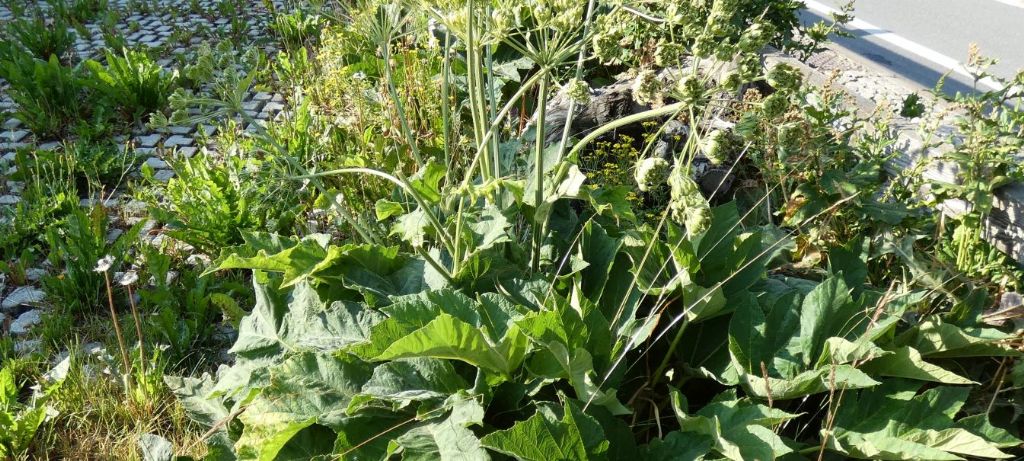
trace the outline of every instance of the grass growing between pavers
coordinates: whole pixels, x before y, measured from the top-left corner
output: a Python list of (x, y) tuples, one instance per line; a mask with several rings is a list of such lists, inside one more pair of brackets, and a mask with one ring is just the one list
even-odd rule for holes
[[(1022, 271), (984, 239), (994, 189), (1019, 180), (1022, 112), (1001, 102), (1019, 97), (1018, 89), (960, 97), (946, 110), (908, 103), (862, 116), (835, 81), (812, 87), (793, 66), (762, 64), (768, 44), (806, 58), (820, 48), (836, 24), (799, 25), (798, 2), (413, 1), (404, 2), (11, 0), (0, 6), (0, 109), (6, 112), (0, 142), (1, 457), (20, 459), (923, 459), (1020, 457)], [(893, 175), (884, 167), (894, 157), (893, 118), (910, 115), (958, 121), (956, 140), (927, 136), (961, 172), (957, 184), (922, 178), (923, 163)], [(933, 207), (951, 199), (971, 202), (965, 213), (945, 217)]]

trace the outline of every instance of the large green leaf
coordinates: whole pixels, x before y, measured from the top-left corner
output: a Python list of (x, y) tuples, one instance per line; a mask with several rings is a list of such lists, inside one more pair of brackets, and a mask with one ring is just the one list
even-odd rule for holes
[(827, 439), (829, 448), (855, 458), (892, 460), (911, 459), (950, 460), (962, 459), (959, 455), (988, 458), (1006, 458), (1010, 456), (997, 448), (1002, 440), (988, 441), (984, 433), (978, 434), (956, 426), (954, 418), (966, 400), (970, 389), (965, 387), (937, 387), (918, 394), (918, 385), (910, 381), (893, 380), (871, 389), (863, 390), (856, 394), (849, 394), (837, 410), (833, 435)]
[(950, 384), (975, 384), (974, 382), (936, 365), (926, 362), (918, 351), (910, 347), (902, 347), (894, 350), (892, 354), (869, 361), (862, 366), (863, 371), (873, 375), (908, 378)]
[(729, 325), (729, 349), (733, 363), (747, 392), (762, 398), (789, 399), (836, 389), (854, 389), (878, 385), (876, 381), (852, 364), (886, 354), (870, 341), (892, 326), (892, 322), (881, 322), (868, 332), (857, 325), (862, 322), (859, 304), (854, 302), (841, 279), (832, 278), (816, 286), (800, 303), (796, 293), (778, 296), (766, 316), (756, 300), (751, 297), (737, 299), (738, 304)]
[(493, 344), (479, 328), (444, 313), (423, 327), (395, 341), (374, 359), (379, 361), (407, 357), (430, 357), (460, 360), (493, 372), (509, 375), (517, 368), (524, 358), (527, 348), (527, 339), (518, 328), (511, 328), (498, 344)]
[(654, 461), (685, 461), (700, 460), (711, 451), (714, 445), (714, 439), (709, 436), (693, 432), (686, 432), (676, 431), (668, 434), (662, 439), (655, 439), (645, 446), (639, 459)]
[(679, 391), (672, 390), (672, 405), (682, 432), (698, 434), (709, 438), (713, 444), (713, 450), (727, 458), (738, 461), (756, 459), (775, 459), (793, 451), (782, 438), (773, 432), (772, 427), (800, 415), (791, 414), (743, 399), (737, 399), (734, 392), (726, 392), (716, 397), (712, 402), (692, 415), (687, 413), (687, 401)]
[(895, 342), (899, 345), (905, 345), (915, 348), (923, 357), (942, 358), (1000, 356), (1019, 356), (1020, 352), (1006, 346), (1005, 342), (1015, 337), (992, 328), (968, 327), (961, 327), (945, 322), (940, 317), (931, 317), (924, 320), (913, 328), (899, 336)]
[(450, 414), (441, 420), (424, 423), (406, 432), (394, 440), (393, 445), (399, 447), (403, 460), (418, 461), (440, 460), (445, 461), (471, 461), (476, 460), (485, 461), (491, 459), (480, 441), (469, 426), (479, 426), (483, 424), (484, 409), (475, 399), (456, 394), (443, 408), (451, 408)]
[(352, 406), (358, 401), (381, 400), (403, 404), (413, 401), (436, 399), (443, 399), (469, 386), (448, 361), (429, 358), (412, 358), (383, 363), (375, 368), (371, 377), (362, 387), (360, 395), (353, 399)]
[(293, 355), (271, 371), (270, 384), (250, 404), (239, 417), (245, 427), (236, 445), (239, 459), (273, 460), (296, 434), (315, 424), (330, 426), (344, 420), (346, 408), (370, 376), (369, 366), (356, 360), (343, 360), (331, 355), (307, 353)]
[(487, 448), (523, 461), (574, 460), (596, 460), (605, 459), (608, 448), (608, 442), (601, 427), (595, 419), (584, 413), (571, 401), (565, 401), (560, 420), (556, 415), (543, 411), (539, 411), (525, 421), (518, 422), (509, 429), (492, 432), (481, 439), (482, 444)]
[[(177, 377), (169, 375), (164, 376), (164, 380), (167, 386), (173, 393), (191, 420), (206, 428), (219, 427), (211, 435), (207, 443), (212, 447), (211, 451), (228, 454), (227, 458), (233, 458), (233, 451), (232, 443), (226, 429), (229, 410), (221, 399), (211, 396), (214, 386), (213, 378), (208, 374), (204, 374), (199, 377)], [(210, 459), (222, 459), (214, 456)]]
[(363, 342), (368, 338), (371, 327), (383, 320), (383, 315), (358, 304), (341, 302), (335, 302), (328, 305), (308, 283), (300, 282), (295, 287), (286, 309), (279, 295), (265, 285), (256, 283), (256, 305), (251, 313), (241, 320), (238, 338), (230, 351), (246, 358), (256, 358), (273, 356), (285, 352), (316, 351), (334, 351), (355, 343)]

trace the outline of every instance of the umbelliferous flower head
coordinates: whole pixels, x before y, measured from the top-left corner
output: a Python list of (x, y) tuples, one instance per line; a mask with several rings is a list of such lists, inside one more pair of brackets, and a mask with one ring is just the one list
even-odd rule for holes
[(643, 159), (637, 163), (634, 176), (640, 191), (647, 192), (653, 190), (662, 185), (666, 182), (671, 172), (671, 167), (668, 161), (660, 157), (649, 157)]
[(633, 99), (640, 104), (655, 104), (661, 101), (661, 94), (662, 86), (654, 71), (650, 69), (643, 69), (637, 74), (632, 87)]
[(713, 165), (720, 165), (726, 163), (729, 159), (729, 149), (731, 142), (731, 137), (729, 132), (725, 130), (715, 129), (708, 134), (703, 141), (702, 146), (702, 152)]

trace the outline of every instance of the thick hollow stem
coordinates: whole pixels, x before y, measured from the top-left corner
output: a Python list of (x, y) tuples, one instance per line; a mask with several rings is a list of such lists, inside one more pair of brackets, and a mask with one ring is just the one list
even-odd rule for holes
[(544, 214), (542, 210), (542, 204), (544, 200), (544, 164), (543, 160), (544, 154), (545, 124), (549, 79), (545, 77), (541, 79), (539, 89), (537, 101), (537, 116), (534, 159), (535, 175), (534, 179), (535, 185), (535, 210), (533, 240), (533, 267), (535, 271), (539, 270), (541, 247), (543, 243)]

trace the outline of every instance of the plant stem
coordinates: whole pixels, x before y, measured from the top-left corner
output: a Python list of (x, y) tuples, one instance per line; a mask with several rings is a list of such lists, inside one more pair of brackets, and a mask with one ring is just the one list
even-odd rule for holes
[[(114, 304), (110, 278), (108, 273), (104, 270), (104, 276), (108, 298), (108, 305), (110, 309), (111, 317), (115, 333), (117, 339), (124, 368), (124, 376), (127, 376), (130, 371), (130, 365), (127, 354), (124, 338), (121, 331), (118, 318)], [(127, 386), (127, 379), (124, 380)]]
[(543, 243), (544, 213), (541, 206), (544, 200), (544, 164), (543, 160), (544, 150), (546, 107), (548, 92), (549, 79), (545, 76), (540, 81), (537, 103), (537, 120), (535, 128), (535, 156), (534, 160), (535, 172), (535, 194), (534, 199), (535, 210), (533, 240), (533, 271), (539, 270), (541, 249)]
[(137, 337), (140, 354), (139, 353), (140, 361), (140, 369), (142, 374), (145, 375), (146, 359), (143, 336), (140, 317), (134, 300), (134, 296), (130, 285), (127, 286), (128, 295), (137, 333)]
[(386, 79), (389, 93), (394, 103), (403, 134), (412, 154), (418, 169), (424, 165), (416, 142), (409, 125), (404, 108), (395, 86), (393, 76), (391, 71), (390, 54), (390, 42), (382, 44), (384, 60), (385, 79)]
[(681, 339), (688, 325), (688, 321), (684, 320), (680, 326), (661, 362), (652, 377), (650, 386), (653, 387), (658, 383), (669, 363), (671, 358)]

